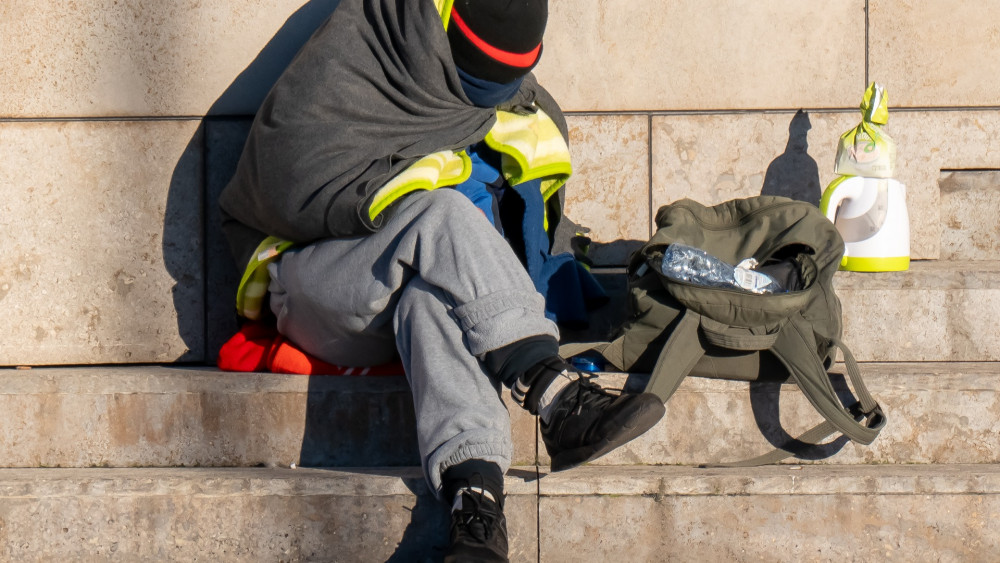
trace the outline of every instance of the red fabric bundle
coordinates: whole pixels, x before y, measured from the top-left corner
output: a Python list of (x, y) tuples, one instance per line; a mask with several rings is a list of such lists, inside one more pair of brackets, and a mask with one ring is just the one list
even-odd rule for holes
[(404, 373), (400, 362), (371, 367), (349, 367), (330, 364), (307, 353), (285, 338), (272, 326), (261, 323), (249, 322), (243, 324), (240, 330), (221, 347), (217, 364), (221, 370), (236, 372), (267, 372), (289, 374), (318, 375), (400, 375)]

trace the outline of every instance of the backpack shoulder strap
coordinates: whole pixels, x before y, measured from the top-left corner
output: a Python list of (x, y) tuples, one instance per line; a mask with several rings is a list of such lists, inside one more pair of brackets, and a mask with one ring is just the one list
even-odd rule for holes
[(849, 349), (836, 339), (832, 341), (844, 354), (846, 370), (859, 401), (845, 408), (839, 399), (814, 345), (809, 340), (814, 334), (811, 326), (800, 314), (796, 312), (783, 327), (770, 350), (788, 370), (791, 376), (808, 399), (824, 418), (823, 422), (794, 438), (786, 444), (758, 457), (730, 463), (707, 464), (702, 467), (750, 467), (777, 463), (799, 453), (797, 446), (819, 444), (831, 435), (839, 432), (856, 442), (870, 444), (885, 425), (886, 418), (880, 406), (874, 401), (862, 379), (859, 367)]
[(791, 317), (771, 350), (787, 369), (806, 397), (827, 421), (851, 440), (863, 444), (869, 444), (876, 438), (886, 422), (886, 418), (880, 406), (874, 401), (863, 381), (857, 364), (849, 350), (840, 341), (834, 341), (844, 354), (847, 371), (859, 401), (845, 408), (838, 397), (813, 344), (814, 332), (808, 322), (798, 313)]
[(658, 357), (645, 390), (656, 395), (665, 403), (675, 392), (684, 378), (690, 373), (698, 362), (706, 353), (699, 334), (702, 316), (686, 308), (664, 345)]

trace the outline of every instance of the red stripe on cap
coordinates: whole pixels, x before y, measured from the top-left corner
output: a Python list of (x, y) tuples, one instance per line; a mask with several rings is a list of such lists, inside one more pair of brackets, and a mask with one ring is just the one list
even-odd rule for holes
[(511, 66), (523, 68), (531, 67), (536, 62), (541, 47), (541, 43), (528, 53), (514, 53), (500, 49), (491, 45), (475, 34), (461, 18), (456, 9), (453, 8), (451, 16), (452, 20), (457, 24), (460, 30), (473, 44), (487, 55), (500, 62)]

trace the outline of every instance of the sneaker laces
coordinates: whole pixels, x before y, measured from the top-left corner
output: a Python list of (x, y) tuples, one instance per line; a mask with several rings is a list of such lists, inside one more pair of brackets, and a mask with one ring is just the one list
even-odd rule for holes
[(577, 386), (574, 407), (569, 411), (573, 414), (579, 414), (586, 408), (593, 408), (595, 412), (599, 411), (616, 400), (618, 396), (610, 393), (606, 389), (591, 381), (597, 376), (587, 373), (579, 372), (579, 377), (575, 382)]
[(495, 523), (499, 515), (497, 509), (499, 505), (491, 500), (484, 493), (484, 489), (474, 488), (464, 488), (459, 494), (461, 505), (455, 512), (454, 525), (459, 533), (467, 535), (482, 543), (487, 543), (494, 533)]

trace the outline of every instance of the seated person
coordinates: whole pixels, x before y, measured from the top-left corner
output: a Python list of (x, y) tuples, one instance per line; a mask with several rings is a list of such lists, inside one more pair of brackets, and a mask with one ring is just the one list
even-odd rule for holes
[[(453, 507), (449, 561), (507, 561), (507, 535), (503, 512), (503, 475), (510, 465), (512, 449), (509, 415), (499, 395), (499, 385), (509, 387), (515, 403), (540, 417), (543, 440), (555, 470), (568, 469), (602, 455), (648, 430), (665, 411), (653, 394), (611, 394), (589, 381), (558, 355), (558, 329), (537, 287), (551, 281), (547, 241), (560, 215), (558, 191), (570, 173), (564, 121), (556, 104), (529, 73), (539, 59), (547, 12), (546, 0), (406, 0), (343, 0), (280, 77), (257, 113), (235, 175), (220, 197), (225, 230), (239, 264), (248, 264), (238, 297), (239, 312), (251, 319), (272, 313), (279, 332), (310, 354), (335, 365), (368, 366), (400, 359), (413, 393), (421, 465), (432, 491)], [(506, 216), (522, 223), (513, 229), (520, 255), (502, 235)], [(561, 288), (547, 287), (550, 298)]]

